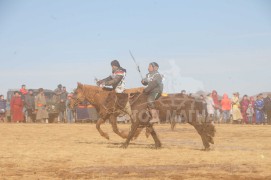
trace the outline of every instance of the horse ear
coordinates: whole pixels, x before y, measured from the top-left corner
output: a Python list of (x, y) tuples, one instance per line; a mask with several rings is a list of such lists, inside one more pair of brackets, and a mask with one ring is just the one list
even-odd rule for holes
[(83, 88), (83, 84), (79, 82), (77, 82), (78, 88), (82, 89)]

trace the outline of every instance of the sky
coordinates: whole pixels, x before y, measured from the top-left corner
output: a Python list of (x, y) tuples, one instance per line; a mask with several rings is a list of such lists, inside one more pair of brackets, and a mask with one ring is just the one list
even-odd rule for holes
[(191, 93), (201, 90), (208, 91), (217, 90), (219, 94), (238, 92), (242, 94), (254, 95), (261, 92), (271, 91), (271, 1), (267, 0), (192, 0), (188, 1), (180, 0), (91, 0), (58, 0), (54, 1), (38, 0), (0, 0), (0, 93), (5, 95), (8, 89), (20, 88), (21, 84), (26, 84), (28, 88), (38, 88), (55, 89), (59, 83), (63, 85), (70, 91), (77, 87), (77, 81), (86, 84), (94, 84), (94, 78), (102, 79), (110, 75), (111, 71), (110, 62), (116, 58), (127, 71), (126, 83), (127, 88), (140, 87), (141, 78), (129, 53), (129, 49), (138, 63), (144, 76), (148, 73), (147, 68), (149, 63), (155, 61), (160, 65), (160, 71), (164, 76), (165, 92), (176, 93), (184, 89)]

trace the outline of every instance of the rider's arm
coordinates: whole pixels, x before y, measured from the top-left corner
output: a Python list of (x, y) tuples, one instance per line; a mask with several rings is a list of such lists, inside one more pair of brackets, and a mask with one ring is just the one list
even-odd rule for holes
[(148, 82), (147, 78), (143, 78), (145, 79), (142, 79), (141, 83), (145, 86), (149, 85), (148, 84)]
[(144, 90), (145, 93), (149, 93), (150, 92), (155, 88), (157, 87), (158, 83), (159, 82), (152, 80), (154, 81), (149, 82), (148, 85)]
[(113, 77), (109, 76), (108, 77), (98, 81), (97, 82), (98, 87), (100, 84), (105, 83), (108, 81), (112, 80), (112, 78)]
[(162, 80), (161, 76), (160, 75), (156, 75), (151, 82), (148, 83), (148, 85), (144, 90), (145, 93), (149, 93), (150, 92), (155, 88), (158, 86), (159, 86), (159, 84)]
[(101, 80), (102, 82), (106, 82), (112, 80), (112, 78), (113, 77), (109, 76), (108, 77)]
[(145, 86), (147, 86), (149, 82), (148, 81), (148, 73), (144, 79), (142, 79), (141, 83)]
[(112, 79), (108, 81), (105, 81), (105, 85), (108, 86), (114, 86), (118, 84), (120, 84), (118, 83), (122, 80), (123, 76), (121, 75), (117, 75), (114, 79), (110, 78)]

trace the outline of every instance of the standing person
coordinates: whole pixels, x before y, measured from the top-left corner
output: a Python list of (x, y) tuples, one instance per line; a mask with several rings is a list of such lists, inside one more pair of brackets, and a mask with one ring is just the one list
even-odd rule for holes
[(246, 124), (248, 123), (247, 112), (248, 107), (250, 103), (247, 95), (244, 95), (242, 99), (240, 105), (241, 103), (241, 111), (243, 119), (243, 123), (247, 123)]
[(22, 95), (26, 95), (28, 92), (27, 88), (26, 90), (26, 85), (23, 84), (21, 87), (20, 92)]
[(250, 103), (246, 111), (247, 116), (248, 120), (248, 123), (251, 124), (253, 123), (254, 112), (254, 108), (253, 108), (251, 103)]
[(251, 103), (253, 110), (254, 108), (254, 114), (252, 118), (252, 124), (255, 124), (256, 123), (256, 119), (255, 108), (255, 100), (253, 96), (251, 96), (250, 99), (250, 105)]
[(59, 114), (58, 119), (58, 123), (64, 123), (65, 121), (65, 116), (66, 106), (66, 102), (63, 100), (62, 99), (58, 105)]
[(257, 97), (257, 101), (256, 99), (255, 104), (256, 120), (256, 124), (263, 124), (265, 119), (263, 110), (264, 106), (264, 102), (263, 99), (262, 94), (259, 94)]
[(25, 100), (25, 96), (28, 94), (28, 90), (26, 89), (26, 85), (23, 84), (21, 87), (20, 91), (22, 100), (24, 101)]
[(270, 92), (264, 100), (265, 111), (267, 115), (267, 124), (270, 125), (271, 125), (271, 94)]
[(0, 95), (0, 121), (5, 122), (6, 108), (6, 100), (5, 100), (3, 95)]
[(240, 109), (239, 94), (238, 92), (234, 93), (233, 92), (232, 105), (233, 121), (233, 123), (238, 124), (242, 121), (242, 115)]
[(63, 87), (60, 83), (54, 91), (54, 100), (56, 104), (58, 112), (58, 122), (60, 122), (61, 117), (60, 117), (62, 113), (61, 113), (63, 109), (63, 103), (61, 103), (61, 96), (63, 91), (62, 87)]
[(62, 89), (62, 91), (60, 95), (59, 110), (59, 122), (63, 122), (64, 123), (66, 119), (65, 116), (66, 118), (66, 106), (67, 96), (68, 94), (66, 90), (66, 87), (63, 86)]
[(205, 100), (207, 105), (207, 109), (208, 117), (210, 122), (214, 123), (214, 114), (215, 108), (214, 110), (215, 105), (213, 99), (211, 95), (211, 93), (209, 93), (206, 98)]
[(159, 66), (156, 62), (152, 62), (151, 64), (150, 62), (148, 69), (149, 73), (146, 76), (141, 82), (144, 86), (148, 86), (143, 90), (144, 93), (148, 95), (147, 101), (148, 105), (148, 108), (151, 114), (152, 120), (151, 118), (150, 123), (155, 123), (159, 122), (159, 115), (157, 111), (154, 103), (161, 95), (163, 91), (163, 88), (162, 75), (158, 72)]
[(36, 122), (39, 122), (44, 123), (44, 122), (48, 123), (48, 118), (49, 118), (47, 110), (46, 99), (45, 97), (43, 88), (39, 88), (39, 92), (35, 99), (35, 108), (37, 111)]
[(212, 93), (212, 97), (214, 104), (214, 121), (219, 123), (220, 115), (220, 109), (221, 109), (218, 97), (217, 91), (215, 90), (213, 90)]
[(73, 111), (74, 110), (70, 109), (69, 104), (70, 106), (70, 102), (72, 98), (72, 94), (68, 94), (68, 98), (66, 102), (66, 115), (67, 123), (73, 123), (74, 122), (73, 117)]
[(34, 122), (35, 118), (34, 119), (35, 114), (34, 116), (35, 108), (35, 96), (34, 98), (33, 90), (30, 89), (28, 92), (28, 93), (25, 97), (25, 103), (24, 101), (26, 111), (27, 113), (27, 117), (26, 121), (29, 122)]
[(224, 123), (228, 123), (230, 122), (230, 118), (231, 104), (231, 100), (229, 99), (227, 94), (225, 93), (223, 96), (223, 97), (221, 101), (221, 106), (223, 115), (223, 119)]
[(68, 93), (65, 86), (63, 86), (61, 96), (60, 94), (60, 99), (66, 101), (68, 96)]
[(20, 95), (18, 91), (17, 91), (13, 93), (15, 94), (14, 95), (11, 99), (10, 106), (12, 118), (12, 122), (18, 122), (16, 123), (23, 122), (24, 118), (23, 109), (23, 102)]
[(62, 86), (60, 83), (54, 91), (55, 96), (55, 100), (58, 104), (59, 103), (61, 98), (60, 97), (62, 93)]

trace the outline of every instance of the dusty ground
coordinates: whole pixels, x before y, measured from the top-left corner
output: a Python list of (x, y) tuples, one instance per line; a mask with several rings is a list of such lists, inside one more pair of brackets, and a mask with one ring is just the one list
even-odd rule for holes
[[(0, 179), (116, 179), (179, 179), (271, 179), (271, 126), (227, 125), (217, 125), (217, 135), (215, 139), (215, 144), (209, 152), (201, 151), (202, 145), (200, 138), (191, 125), (178, 125), (176, 131), (171, 131), (169, 125), (157, 125), (156, 128), (163, 144), (163, 148), (158, 150), (153, 149), (153, 143), (152, 139), (146, 139), (144, 133), (126, 149), (119, 148), (120, 144), (124, 140), (113, 133), (109, 124), (105, 124), (102, 128), (109, 133), (111, 139), (108, 141), (100, 136), (96, 130), (94, 124), (75, 124), (71, 125), (65, 124), (0, 124)], [(129, 129), (128, 125), (119, 125), (121, 129)]]

